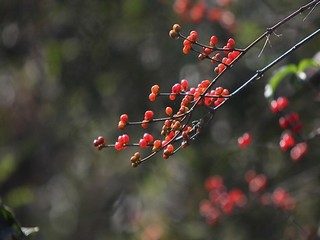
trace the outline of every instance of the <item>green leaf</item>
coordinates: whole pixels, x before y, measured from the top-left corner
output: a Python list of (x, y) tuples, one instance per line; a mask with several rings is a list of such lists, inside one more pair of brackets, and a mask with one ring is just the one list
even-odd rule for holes
[(300, 61), (297, 67), (297, 72), (301, 72), (306, 71), (304, 70), (311, 67), (315, 67), (319, 66), (319, 62), (318, 64), (315, 60), (311, 59), (304, 59)]
[(268, 83), (265, 88), (265, 92), (264, 94), (266, 98), (269, 98), (273, 96), (273, 94), (283, 79), (290, 74), (296, 74), (297, 72), (297, 66), (293, 64), (289, 64), (289, 65), (284, 66), (277, 71), (274, 75), (268, 82)]
[(39, 231), (38, 227), (27, 228), (23, 227), (22, 228), (16, 219), (11, 209), (0, 202), (0, 239), (8, 239), (6, 238), (11, 237), (14, 239), (26, 239), (23, 237), (25, 237), (31, 234)]

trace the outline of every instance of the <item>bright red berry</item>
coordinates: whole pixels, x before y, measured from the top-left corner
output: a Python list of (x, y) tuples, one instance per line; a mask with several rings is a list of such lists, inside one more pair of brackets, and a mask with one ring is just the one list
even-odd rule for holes
[(229, 38), (228, 43), (229, 44), (232, 46), (235, 45), (235, 40), (233, 38)]
[(210, 39), (210, 46), (215, 46), (218, 42), (218, 38), (217, 37), (213, 35)]
[(180, 85), (181, 83), (181, 87), (183, 91), (187, 91), (189, 87), (188, 80), (184, 79), (182, 80), (181, 81)]
[(126, 114), (122, 114), (120, 117), (120, 121), (123, 121), (121, 122), (127, 123), (128, 119), (128, 115)]
[(152, 135), (148, 133), (146, 133), (143, 135), (143, 139), (145, 139), (147, 143), (149, 143), (153, 142), (154, 139)]
[(244, 148), (248, 146), (252, 141), (251, 135), (249, 133), (245, 133), (240, 137), (238, 139), (238, 144), (240, 148)]
[(177, 83), (173, 85), (172, 88), (172, 93), (179, 94), (180, 93), (182, 89), (181, 84)]
[(147, 143), (148, 144), (146, 139), (142, 138), (144, 139), (140, 139), (139, 144), (140, 147), (143, 148), (147, 147)]
[(144, 119), (149, 121), (153, 118), (154, 114), (154, 112), (150, 110), (148, 110), (145, 112)]

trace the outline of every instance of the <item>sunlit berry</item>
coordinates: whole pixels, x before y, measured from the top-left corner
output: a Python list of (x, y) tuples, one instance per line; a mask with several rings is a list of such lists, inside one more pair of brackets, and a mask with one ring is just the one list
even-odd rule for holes
[(160, 89), (159, 85), (153, 85), (151, 88), (151, 92), (155, 94), (159, 94), (158, 93)]

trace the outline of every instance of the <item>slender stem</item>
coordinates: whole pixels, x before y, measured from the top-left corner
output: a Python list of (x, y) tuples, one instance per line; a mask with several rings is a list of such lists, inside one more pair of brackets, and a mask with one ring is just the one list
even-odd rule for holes
[(263, 68), (259, 70), (257, 70), (255, 74), (248, 80), (236, 90), (230, 94), (230, 97), (234, 96), (249, 84), (255, 80), (260, 79), (267, 70), (268, 70), (282, 60), (295, 51), (304, 44), (309, 41), (320, 33), (320, 29), (318, 29), (312, 33), (308, 36), (303, 39), (280, 56), (276, 59), (267, 65)]

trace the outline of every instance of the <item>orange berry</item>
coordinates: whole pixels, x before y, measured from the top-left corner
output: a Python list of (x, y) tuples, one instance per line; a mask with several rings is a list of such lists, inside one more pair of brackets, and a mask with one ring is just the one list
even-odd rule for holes
[(171, 154), (174, 150), (174, 146), (172, 144), (168, 144), (166, 148), (167, 151)]
[(183, 47), (183, 52), (184, 54), (188, 54), (191, 48), (191, 46), (187, 45)]
[(170, 107), (166, 107), (165, 111), (168, 116), (171, 116), (173, 112), (173, 109)]
[(152, 103), (153, 102), (156, 100), (156, 94), (154, 93), (150, 93), (149, 95), (149, 99)]
[(125, 128), (126, 124), (125, 122), (121, 121), (119, 121), (118, 125), (118, 129), (121, 130), (123, 130)]
[(170, 94), (169, 97), (170, 100), (173, 101), (176, 99), (176, 94)]
[(160, 89), (159, 85), (153, 85), (151, 88), (151, 92), (155, 94), (159, 94), (158, 93)]

